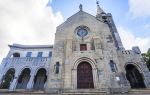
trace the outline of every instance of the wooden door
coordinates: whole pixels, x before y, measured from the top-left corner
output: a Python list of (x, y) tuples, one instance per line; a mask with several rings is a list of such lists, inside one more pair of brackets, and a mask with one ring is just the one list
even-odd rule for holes
[(90, 88), (94, 88), (93, 79), (92, 68), (90, 64), (86, 62), (83, 62), (79, 64), (77, 68), (77, 88), (84, 88), (82, 89)]

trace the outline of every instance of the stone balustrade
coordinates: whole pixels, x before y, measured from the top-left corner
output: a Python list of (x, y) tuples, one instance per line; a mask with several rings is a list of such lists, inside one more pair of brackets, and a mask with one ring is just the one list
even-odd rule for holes
[(4, 67), (17, 66), (26, 66), (24, 65), (28, 66), (32, 66), (30, 65), (35, 66), (45, 66), (49, 65), (50, 61), (51, 58), (47, 57), (37, 58), (39, 57), (28, 57), (30, 58), (24, 57), (21, 57), (17, 58), (4, 58), (2, 62), (2, 64)]

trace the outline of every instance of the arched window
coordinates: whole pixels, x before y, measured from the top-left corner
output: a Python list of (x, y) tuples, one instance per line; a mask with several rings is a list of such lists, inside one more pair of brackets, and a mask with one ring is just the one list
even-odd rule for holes
[(112, 62), (114, 61), (112, 60), (111, 59), (109, 64), (112, 72), (117, 72), (117, 68), (116, 63)]
[(59, 74), (60, 64), (59, 62), (56, 62), (55, 67), (55, 74)]
[(2, 83), (0, 85), (0, 89), (9, 89), (9, 87), (14, 78), (15, 74), (15, 69), (14, 68), (10, 68), (3, 77), (2, 79)]
[(46, 70), (47, 69), (42, 68), (40, 69), (39, 69), (34, 79), (34, 82), (33, 89), (39, 90), (43, 90), (44, 88), (45, 83), (47, 79)]
[(16, 88), (19, 89), (26, 89), (28, 83), (30, 78), (30, 74), (31, 70), (29, 68), (25, 68), (21, 73), (21, 74), (18, 79), (18, 82)]
[(20, 57), (20, 53), (13, 53), (13, 57)]

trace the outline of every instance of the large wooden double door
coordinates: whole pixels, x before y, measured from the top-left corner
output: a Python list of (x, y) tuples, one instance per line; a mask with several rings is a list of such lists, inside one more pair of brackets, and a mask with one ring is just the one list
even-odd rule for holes
[(92, 67), (91, 66), (88, 62), (82, 62), (78, 65), (77, 70), (77, 88), (82, 89), (94, 88), (93, 79)]

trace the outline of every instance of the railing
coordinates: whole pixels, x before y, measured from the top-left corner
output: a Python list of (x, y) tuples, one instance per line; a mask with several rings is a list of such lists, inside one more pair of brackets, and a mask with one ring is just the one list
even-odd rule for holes
[(25, 65), (30, 65), (37, 66), (41, 65), (39, 66), (49, 65), (50, 61), (51, 58), (47, 57), (37, 58), (39, 57), (21, 57), (17, 58), (4, 58), (2, 62), (2, 65), (6, 67), (7, 66), (17, 66), (22, 65), (20, 66)]

